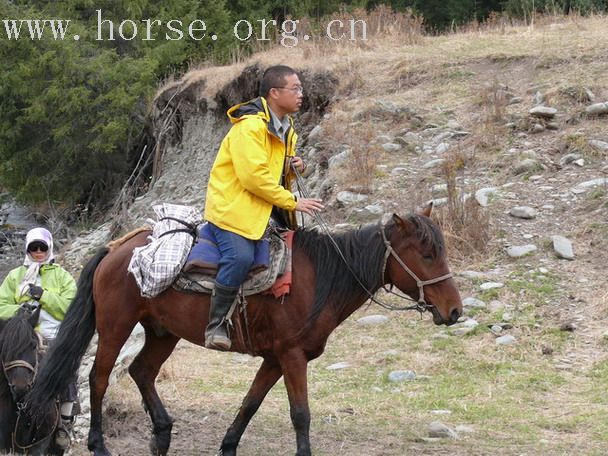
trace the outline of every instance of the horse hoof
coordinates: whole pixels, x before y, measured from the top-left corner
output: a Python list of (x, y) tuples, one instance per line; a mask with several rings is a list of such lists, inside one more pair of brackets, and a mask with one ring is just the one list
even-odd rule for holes
[(166, 456), (168, 449), (169, 448), (160, 448), (158, 444), (158, 439), (154, 436), (153, 436), (150, 441), (149, 447), (150, 451), (153, 456)]

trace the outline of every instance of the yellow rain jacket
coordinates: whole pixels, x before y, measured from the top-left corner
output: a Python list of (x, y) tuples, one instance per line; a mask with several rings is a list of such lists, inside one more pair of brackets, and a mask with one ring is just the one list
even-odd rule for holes
[(262, 96), (251, 101), (234, 106), (228, 110), (227, 114), (233, 125), (222, 142), (210, 174), (205, 202), (205, 219), (221, 228), (235, 233), (252, 240), (257, 240), (262, 237), (269, 221), (273, 206), (288, 211), (289, 224), (291, 228), (296, 228), (295, 215), (296, 199), (290, 190), (293, 176), (287, 165), (287, 158), (295, 156), (295, 146), (297, 138), (293, 128), (293, 122), (290, 118), (291, 126), (285, 134), (285, 144), (279, 138), (272, 122), (266, 101)]

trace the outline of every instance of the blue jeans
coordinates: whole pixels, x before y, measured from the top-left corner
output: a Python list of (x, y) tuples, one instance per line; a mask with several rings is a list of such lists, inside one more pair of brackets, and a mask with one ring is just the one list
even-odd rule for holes
[(241, 286), (245, 280), (254, 262), (255, 241), (248, 239), (229, 231), (222, 229), (211, 223), (209, 224), (216, 240), (220, 253), (220, 260), (218, 266), (218, 272), (216, 278), (216, 282), (225, 287), (231, 287), (236, 288)]

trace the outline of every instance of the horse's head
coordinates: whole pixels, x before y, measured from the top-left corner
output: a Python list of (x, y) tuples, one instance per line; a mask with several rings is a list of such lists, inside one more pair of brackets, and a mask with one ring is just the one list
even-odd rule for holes
[(39, 339), (34, 329), (38, 322), (40, 311), (40, 306), (33, 307), (22, 306), (17, 315), (6, 322), (0, 334), (0, 359), (2, 363), (3, 373), (9, 386), (13, 400), (18, 404), (22, 402), (24, 397), (31, 388), (34, 382), (38, 366), (38, 357)]
[(386, 265), (386, 276), (388, 281), (417, 301), (426, 309), (432, 312), (435, 324), (445, 324), (449, 325), (455, 323), (462, 314), (462, 304), (459, 292), (449, 270), (443, 237), (439, 227), (429, 217), (432, 209), (431, 205), (418, 214), (414, 214), (404, 218), (394, 214), (392, 218), (393, 226), (389, 233), (387, 249), (391, 252)]

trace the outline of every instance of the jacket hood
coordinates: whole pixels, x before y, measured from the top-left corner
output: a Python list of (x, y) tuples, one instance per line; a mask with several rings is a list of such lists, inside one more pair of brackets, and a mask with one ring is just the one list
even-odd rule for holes
[(259, 97), (252, 100), (238, 104), (230, 108), (227, 113), (231, 123), (236, 123), (245, 117), (254, 116), (258, 116), (262, 118), (268, 123), (270, 119), (270, 112), (268, 108), (266, 100), (262, 97)]
[[(272, 133), (275, 136), (279, 137), (273, 122), (271, 122), (271, 114), (266, 99), (263, 97), (259, 97), (252, 100), (231, 107), (227, 112), (230, 122), (234, 124), (246, 118), (257, 116), (262, 119), (266, 123), (268, 131)], [(293, 130), (293, 119), (289, 115), (290, 130)]]
[(42, 242), (48, 246), (47, 256), (45, 260), (42, 264), (49, 264), (54, 261), (53, 238), (50, 232), (46, 229), (41, 227), (37, 227), (29, 231), (26, 236), (24, 265), (28, 266), (34, 261), (28, 252), (28, 248), (31, 243), (36, 242)]

